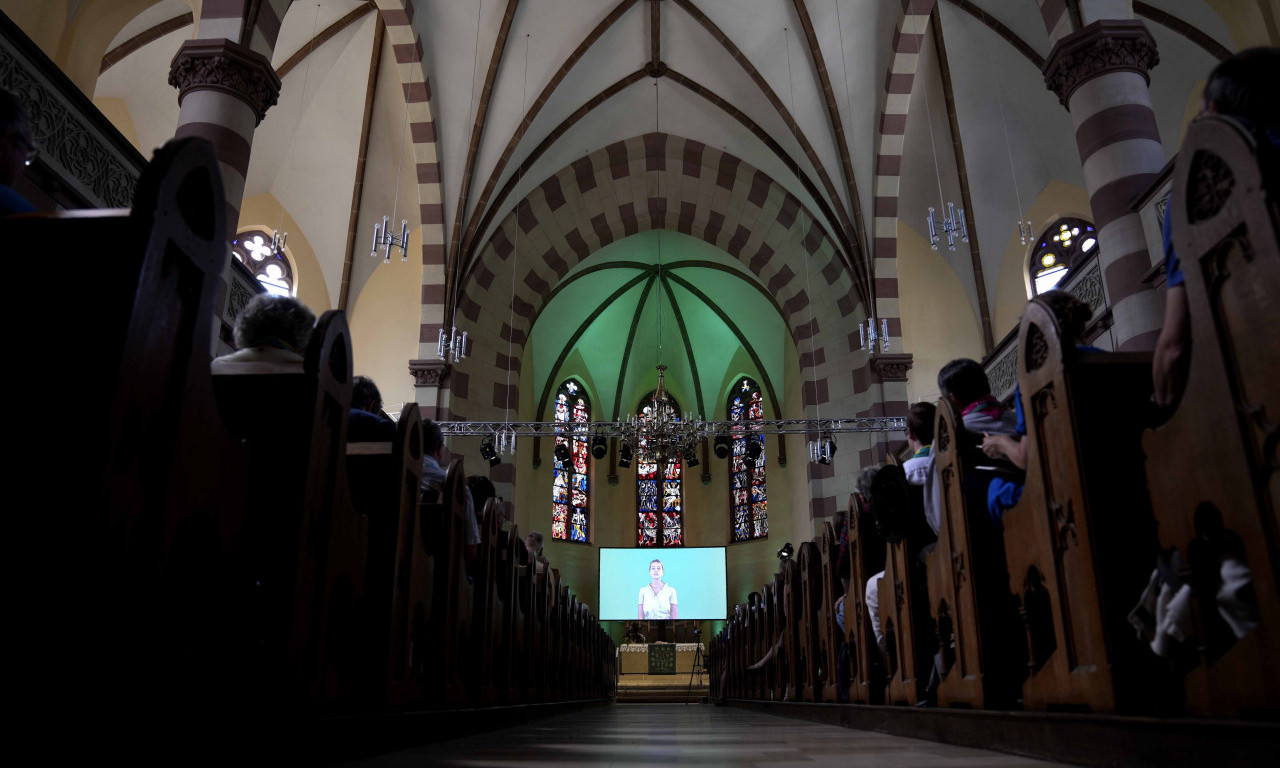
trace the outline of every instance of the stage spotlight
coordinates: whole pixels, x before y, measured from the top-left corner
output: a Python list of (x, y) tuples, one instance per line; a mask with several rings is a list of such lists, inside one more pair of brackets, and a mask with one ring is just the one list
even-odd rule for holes
[(791, 542), (787, 542), (777, 553), (777, 557), (781, 562), (792, 558), (794, 551)]
[(719, 459), (723, 459), (727, 458), (731, 450), (732, 442), (728, 436), (724, 435), (717, 435), (713, 441), (713, 449), (715, 456)]
[(607, 441), (602, 432), (597, 432), (592, 439), (591, 446), (591, 455), (598, 460), (603, 459), (607, 453)]
[(700, 463), (697, 457), (697, 452), (695, 447), (690, 447), (683, 452), (682, 457), (686, 468), (691, 468), (699, 466)]
[(759, 437), (750, 437), (747, 442), (746, 453), (744, 457), (744, 464), (750, 468), (755, 468), (763, 455), (764, 447)]
[(480, 447), (480, 454), (483, 459), (489, 462), (489, 466), (497, 466), (501, 463), (501, 459), (495, 449), (493, 438), (489, 437), (484, 439)]
[(836, 443), (833, 438), (828, 438), (820, 444), (823, 446), (819, 453), (819, 463), (823, 465), (829, 465), (837, 449)]
[(568, 462), (571, 456), (570, 450), (568, 444), (562, 442), (557, 444), (553, 450), (553, 455), (556, 461), (563, 463)]
[(620, 449), (619, 454), (618, 466), (621, 468), (630, 468), (632, 461), (632, 448), (629, 443), (623, 442)]

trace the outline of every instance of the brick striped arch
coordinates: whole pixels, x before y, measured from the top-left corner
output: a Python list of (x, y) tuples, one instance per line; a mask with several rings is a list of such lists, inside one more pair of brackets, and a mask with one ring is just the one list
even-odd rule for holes
[[(416, 173), (422, 241), (421, 314), (418, 358), (425, 359), (434, 358), (436, 337), (444, 322), (445, 244), (443, 200), (436, 129), (430, 87), (423, 61), (423, 45), (413, 24), (414, 12), (413, 0), (374, 0), (385, 25), (387, 37), (393, 49), (408, 111), (409, 130)], [(438, 416), (430, 405), (423, 414), (430, 419)]]
[[(891, 342), (894, 349), (901, 351), (901, 325), (898, 304), (897, 256), (898, 208), (906, 128), (914, 81), (925, 32), (936, 0), (902, 0), (901, 11), (892, 40), (890, 61), (885, 80), (874, 174), (873, 227), (874, 236), (876, 317), (888, 319)], [(905, 400), (905, 384), (901, 398)]]
[[(518, 377), (525, 344), (537, 316), (555, 285), (576, 265), (605, 245), (644, 231), (666, 228), (699, 238), (739, 260), (776, 299), (799, 355), (802, 403), (808, 414), (849, 415), (882, 411), (879, 389), (871, 386), (866, 354), (859, 350), (857, 327), (866, 315), (829, 234), (797, 198), (769, 176), (735, 156), (693, 140), (664, 133), (650, 133), (601, 147), (546, 178), (505, 217), (485, 244), (461, 287), (456, 323), (473, 338), (472, 355), (451, 373), (450, 419), (504, 419), (506, 403), (519, 404)], [(850, 451), (833, 466), (815, 466), (809, 473), (816, 515), (834, 514), (837, 498), (856, 468), (857, 452)], [(514, 481), (513, 468), (505, 470), (503, 481)], [(801, 247), (809, 258), (808, 283)]]

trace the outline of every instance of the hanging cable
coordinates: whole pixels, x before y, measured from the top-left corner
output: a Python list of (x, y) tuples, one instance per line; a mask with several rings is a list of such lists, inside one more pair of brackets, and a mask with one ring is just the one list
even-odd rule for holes
[[(807, 302), (809, 319), (807, 323), (811, 379), (814, 395), (815, 418), (821, 419), (821, 407), (817, 397), (816, 361), (814, 339), (814, 315), (813, 304), (811, 300)], [(791, 64), (789, 28), (783, 27), (785, 50), (787, 59), (791, 126), (797, 155), (800, 151), (794, 96), (794, 84)], [(806, 297), (811, 297), (810, 282), (810, 260), (806, 245), (805, 206), (797, 197), (800, 231), (800, 252), (805, 268), (805, 285)]]
[[(516, 266), (518, 262), (521, 228), (519, 220), (520, 201), (516, 203), (515, 215), (516, 223), (514, 239), (514, 247), (511, 265), (511, 297), (508, 326), (513, 331), (508, 333), (508, 344), (504, 415), (510, 422), (510, 380), (512, 371), (514, 328), (514, 308), (516, 284)], [(525, 111), (527, 96), (528, 59), (531, 35), (526, 33), (526, 47), (524, 59), (524, 69), (522, 85), (521, 115)], [(519, 189), (523, 168), (523, 163), (517, 165), (515, 188)], [(512, 454), (514, 452), (514, 439), (511, 443)]]
[(318, 19), (321, 6), (317, 2), (312, 32), (308, 44), (308, 48), (304, 70), (304, 78), (299, 97), (298, 113), (290, 151), (290, 158), (288, 170), (288, 179), (285, 185), (284, 202), (281, 207), (278, 225), (273, 235), (273, 250), (276, 255), (280, 255), (281, 250), (285, 247), (287, 232), (283, 232), (283, 221), (287, 206), (292, 197), (291, 191), (295, 178), (295, 166), (298, 135), (306, 103), (306, 90), (309, 79), (309, 72), (316, 39), (316, 31), (318, 27)]
[[(658, 360), (659, 367), (663, 364), (663, 343), (662, 302), (663, 288), (661, 240), (662, 227), (657, 227), (656, 231), (657, 237), (657, 281), (658, 285), (657, 298), (657, 328), (658, 336), (657, 340)], [(655, 80), (654, 84), (655, 102), (655, 138), (660, 132), (660, 113), (659, 80)], [(656, 186), (656, 196), (662, 200), (661, 171), (665, 163), (659, 163), (655, 172)], [(663, 215), (663, 226), (665, 226), (666, 212), (665, 199), (662, 206)], [(665, 143), (662, 143), (663, 150), (665, 153)]]

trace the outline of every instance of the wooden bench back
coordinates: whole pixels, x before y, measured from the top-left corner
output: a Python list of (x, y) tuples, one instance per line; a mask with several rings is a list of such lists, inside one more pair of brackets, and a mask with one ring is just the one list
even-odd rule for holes
[(939, 704), (946, 705), (954, 703), (980, 708), (984, 704), (982, 634), (973, 579), (974, 568), (965, 495), (962, 485), (965, 469), (959, 442), (966, 437), (958, 414), (948, 400), (944, 399), (937, 403), (933, 452), (941, 505), (939, 539), (927, 565), (931, 612), (938, 628), (940, 649), (943, 655), (944, 673), (938, 692)]
[(1192, 340), (1189, 377), (1176, 411), (1167, 423), (1145, 435), (1148, 481), (1162, 546), (1178, 549), (1194, 580), (1215, 583), (1216, 556), (1192, 563), (1192, 550), (1207, 551), (1218, 546), (1200, 534), (1211, 528), (1223, 532), (1209, 535), (1243, 550), (1259, 609), (1257, 627), (1238, 640), (1218, 623), (1215, 594), (1199, 594), (1197, 635), (1206, 649), (1201, 664), (1186, 677), (1186, 703), (1190, 713), (1219, 716), (1261, 711), (1274, 713), (1280, 705), (1280, 669), (1270, 661), (1280, 654), (1280, 548), (1280, 473), (1276, 459), (1277, 415), (1280, 411), (1280, 330), (1275, 323), (1275, 297), (1280, 294), (1280, 252), (1277, 245), (1278, 201), (1274, 173), (1265, 186), (1256, 143), (1251, 135), (1230, 118), (1211, 117), (1191, 123), (1177, 160), (1171, 194), (1173, 244), (1180, 258), (1189, 308)]
[(866, 582), (875, 574), (884, 569), (885, 545), (870, 516), (859, 513), (855, 497), (851, 494), (849, 502), (849, 534), (850, 583), (844, 604), (846, 635), (849, 646), (850, 673), (851, 679), (850, 700), (857, 703), (872, 704), (884, 703), (885, 672), (875, 640), (865, 599)]
[(837, 572), (837, 540), (834, 526), (829, 522), (824, 522), (818, 543), (821, 565), (822, 601), (819, 606), (819, 653), (823, 670), (821, 691), (816, 700), (831, 703), (837, 703), (837, 688), (836, 669), (838, 653), (842, 641), (839, 626), (836, 621), (835, 604), (839, 596), (843, 594), (843, 585)]
[(1021, 503), (1003, 516), (1010, 584), (1025, 628), (1029, 675), (1023, 686), (1024, 707), (1084, 707), (1093, 711), (1140, 710), (1168, 695), (1150, 652), (1140, 647), (1126, 616), (1147, 583), (1157, 555), (1154, 522), (1145, 488), (1140, 435), (1151, 396), (1149, 353), (1083, 353), (1064, 343), (1050, 308), (1034, 299), (1024, 313), (1019, 339), (1020, 388), (1026, 411), (1028, 458), (1026, 484)]

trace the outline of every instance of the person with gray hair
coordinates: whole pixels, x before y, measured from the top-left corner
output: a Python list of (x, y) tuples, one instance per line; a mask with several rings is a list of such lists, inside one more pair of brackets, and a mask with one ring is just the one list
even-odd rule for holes
[(35, 207), (13, 188), (37, 153), (37, 149), (32, 139), (30, 121), (26, 108), (16, 94), (0, 87), (0, 217), (34, 211)]
[(248, 372), (247, 365), (256, 373), (293, 373), (301, 371), (305, 353), (316, 319), (314, 314), (301, 302), (292, 297), (258, 294), (245, 306), (237, 317), (234, 329), (234, 338), (237, 352), (214, 359), (212, 366), (213, 374), (228, 374)]
[(525, 545), (530, 557), (535, 563), (535, 568), (537, 573), (544, 573), (549, 565), (549, 562), (543, 553), (544, 541), (543, 535), (539, 532), (535, 530), (530, 532), (525, 538)]

